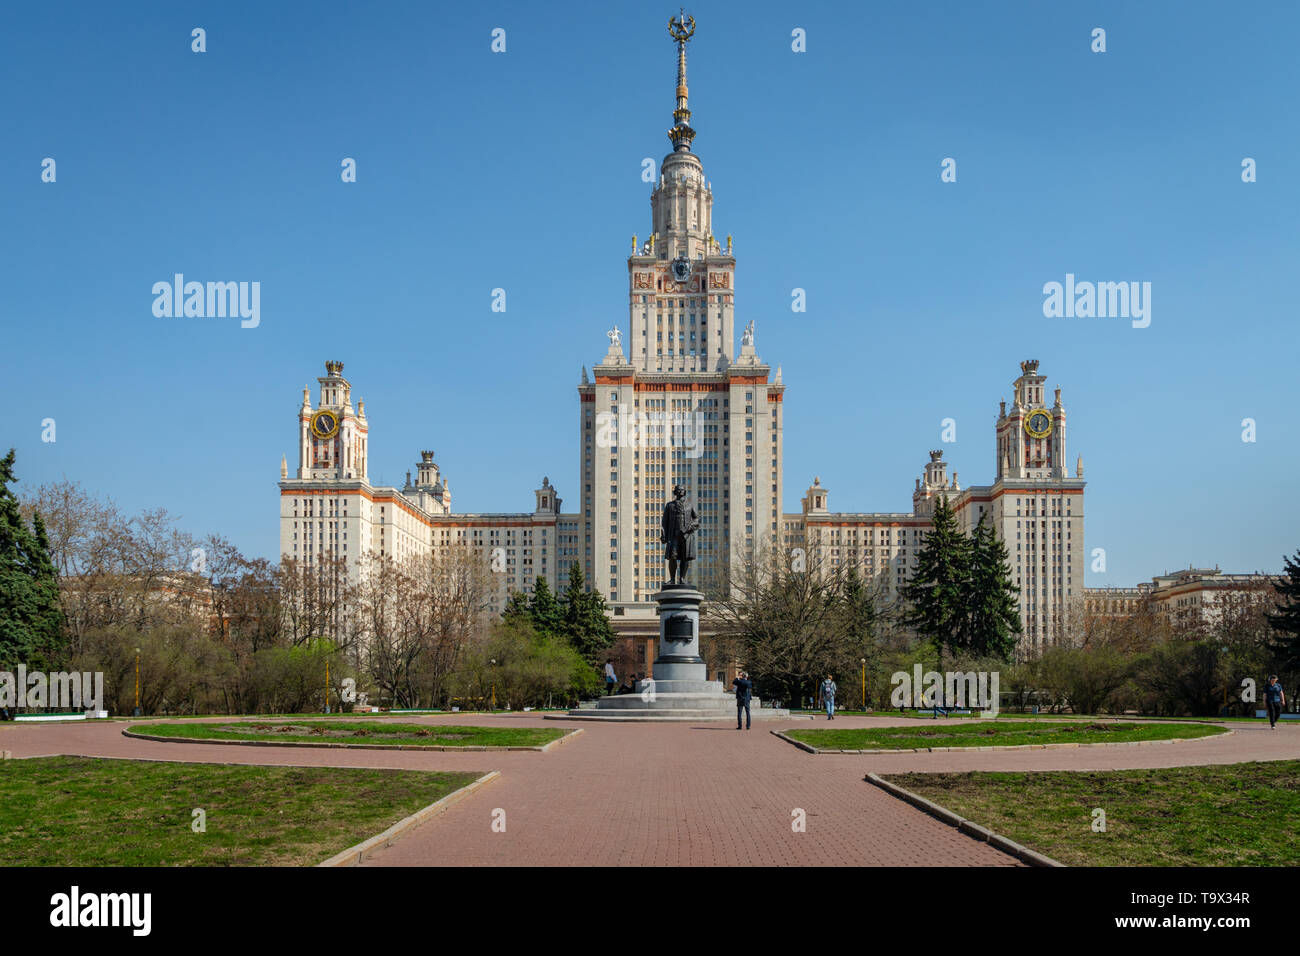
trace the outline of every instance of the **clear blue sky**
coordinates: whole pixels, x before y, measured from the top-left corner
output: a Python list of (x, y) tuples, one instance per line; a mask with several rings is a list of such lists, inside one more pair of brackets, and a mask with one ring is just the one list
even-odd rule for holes
[[(641, 159), (667, 153), (676, 60), (665, 26), (676, 5), (589, 3), (61, 3), (10, 5), (0, 22), (0, 200), (4, 405), (0, 443), (16, 445), (22, 482), (74, 478), (130, 510), (166, 505), (195, 533), (221, 532), (250, 554), (276, 556), (278, 462), (294, 455), (301, 388), (339, 358), (370, 416), (372, 478), (399, 484), (423, 447), (436, 449), (460, 511), (527, 511), (543, 474), (576, 504), (578, 372), (604, 355), (608, 327), (627, 324), (625, 255), (650, 222)], [(1274, 570), (1300, 543), (1296, 309), (1299, 7), (1293, 3), (1033, 3), (697, 4), (689, 72), (696, 147), (715, 190), (715, 234), (735, 234), (738, 322), (755, 319), (760, 356), (785, 370), (785, 509), (820, 474), (834, 510), (905, 510), (928, 449), (944, 447), (965, 485), (992, 481), (994, 419), (1023, 358), (1037, 358), (1069, 409), (1069, 458), (1085, 455), (1088, 548), (1106, 548), (1109, 568), (1089, 585), (1127, 585), (1188, 564)], [(261, 282), (261, 327), (241, 330), (236, 319), (155, 319), (151, 286), (178, 271), (193, 279)], [(1042, 286), (1069, 273), (1088, 280), (1152, 282), (1152, 325), (1135, 330), (1127, 320), (1044, 318)], [(958, 442), (940, 445), (940, 421), (957, 419)], [(340, 182), (341, 158), (357, 159), (358, 183)], [(191, 28), (206, 29), (208, 53), (191, 53)], [(1107, 29), (1107, 53), (1090, 52), (1090, 30)], [(1258, 183), (1241, 182), (1242, 157), (1258, 161)], [(508, 312), (489, 311), (494, 287), (507, 289)], [(57, 160), (57, 183), (40, 182), (42, 158)], [(944, 157), (957, 159), (957, 183), (939, 181)], [(507, 30), (507, 53), (489, 51), (494, 27)], [(790, 311), (792, 288), (807, 290), (807, 313)], [(791, 52), (793, 28), (807, 30), (807, 53)], [(40, 442), (45, 417), (57, 419), (57, 442)], [(1257, 442), (1240, 440), (1245, 417), (1257, 420)]]

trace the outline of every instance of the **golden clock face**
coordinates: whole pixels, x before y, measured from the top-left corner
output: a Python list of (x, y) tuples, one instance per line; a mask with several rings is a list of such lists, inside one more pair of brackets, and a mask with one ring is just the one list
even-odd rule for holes
[(1036, 439), (1046, 438), (1051, 434), (1053, 425), (1052, 419), (1045, 411), (1035, 410), (1030, 413), (1024, 422), (1024, 429), (1029, 436)]
[(332, 437), (338, 432), (339, 424), (337, 415), (333, 412), (326, 410), (320, 410), (313, 415), (311, 421), (311, 431), (314, 437), (321, 439), (327, 439)]

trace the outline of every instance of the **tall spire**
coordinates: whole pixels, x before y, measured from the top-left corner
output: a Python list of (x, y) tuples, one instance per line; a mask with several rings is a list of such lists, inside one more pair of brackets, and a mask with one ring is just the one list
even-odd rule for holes
[(689, 124), (690, 112), (688, 105), (688, 96), (686, 58), (686, 44), (695, 32), (695, 19), (681, 11), (677, 19), (669, 18), (669, 33), (677, 43), (678, 51), (678, 67), (676, 91), (676, 107), (673, 112), (674, 124), (668, 133), (675, 152), (690, 152), (691, 142), (696, 134)]

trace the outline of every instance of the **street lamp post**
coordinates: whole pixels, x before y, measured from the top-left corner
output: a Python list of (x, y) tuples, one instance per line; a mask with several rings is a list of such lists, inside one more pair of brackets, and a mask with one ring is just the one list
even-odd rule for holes
[(495, 671), (496, 659), (490, 659), (490, 664), (493, 667), (491, 681), (491, 698), (490, 709), (494, 711), (495, 709)]
[(327, 657), (325, 664), (325, 701), (324, 712), (328, 715), (330, 712), (330, 708), (329, 697), (330, 693), (329, 676), (329, 661)]
[(133, 716), (137, 717), (141, 716), (140, 699), (140, 648), (136, 647), (135, 650), (136, 655), (135, 676), (135, 700)]
[(866, 658), (861, 658), (862, 672), (862, 709), (866, 711), (865, 702), (865, 670)]

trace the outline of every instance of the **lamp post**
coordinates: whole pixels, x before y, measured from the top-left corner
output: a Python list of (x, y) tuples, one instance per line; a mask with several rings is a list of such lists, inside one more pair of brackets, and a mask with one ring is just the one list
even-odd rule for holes
[(864, 712), (866, 710), (865, 703), (865, 670), (866, 658), (861, 658), (862, 674), (862, 708)]
[(496, 659), (490, 659), (490, 665), (492, 665), (491, 689), (491, 698), (490, 709), (495, 711), (495, 671)]
[(135, 651), (136, 655), (135, 676), (135, 700), (133, 716), (137, 717), (141, 716), (140, 699), (140, 648), (136, 646)]
[(329, 661), (327, 657), (325, 664), (325, 703), (324, 710), (325, 714), (330, 714), (329, 693)]

